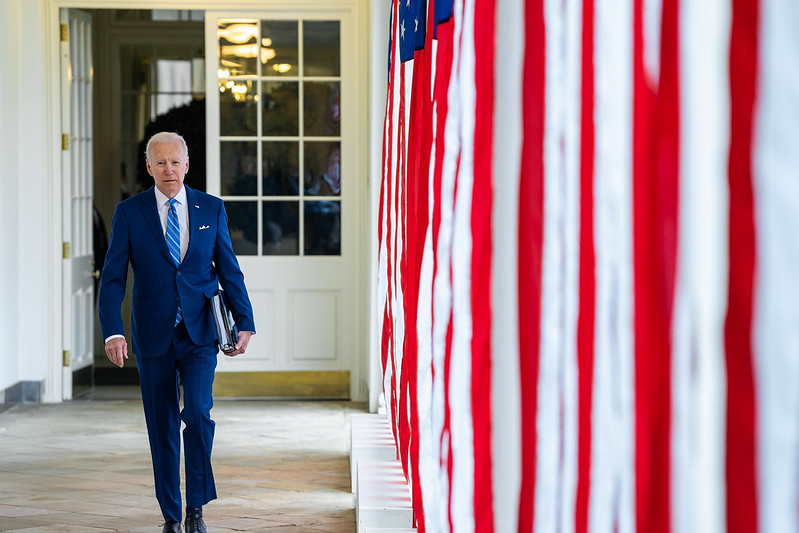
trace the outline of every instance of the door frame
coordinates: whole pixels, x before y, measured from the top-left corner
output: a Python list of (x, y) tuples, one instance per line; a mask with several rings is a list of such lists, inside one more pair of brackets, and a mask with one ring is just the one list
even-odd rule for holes
[[(366, 217), (364, 197), (363, 165), (359, 164), (360, 143), (358, 126), (365, 110), (357, 103), (363, 101), (363, 93), (359, 92), (357, 60), (359, 53), (353, 10), (348, 7), (331, 6), (326, 9), (275, 11), (267, 7), (250, 11), (232, 11), (221, 9), (206, 11), (206, 82), (207, 180), (208, 192), (223, 198), (229, 211), (239, 198), (220, 194), (220, 141), (228, 136), (220, 135), (220, 101), (217, 52), (218, 47), (217, 26), (220, 20), (285, 20), (294, 23), (305, 20), (327, 20), (340, 22), (340, 48), (341, 70), (337, 76), (322, 76), (322, 80), (338, 79), (341, 92), (341, 109), (340, 134), (330, 137), (305, 134), (302, 127), (298, 130), (298, 148), (321, 139), (339, 143), (344, 171), (341, 181), (341, 193), (335, 197), (341, 207), (341, 249), (339, 255), (307, 255), (300, 247), (296, 255), (276, 255), (260, 254), (239, 256), (239, 262), (247, 280), (253, 307), (261, 312), (260, 320), (271, 316), (270, 322), (256, 326), (264, 338), (255, 337), (250, 345), (253, 358), (220, 360), (216, 376), (224, 373), (237, 374), (235, 387), (214, 387), (220, 395), (236, 393), (242, 389), (238, 384), (247, 379), (264, 384), (253, 395), (311, 395), (315, 397), (355, 397), (355, 386), (360, 380), (359, 340), (363, 338), (365, 329), (359, 321), (349, 320), (363, 305), (361, 274), (364, 270), (363, 256), (364, 242), (356, 222)], [(320, 321), (329, 326), (333, 322), (332, 342), (324, 343), (331, 351), (316, 359), (309, 352), (301, 357), (293, 346), (297, 339), (297, 316), (290, 311), (297, 306), (304, 309), (303, 314), (321, 302), (332, 303), (331, 315)], [(319, 77), (300, 71), (288, 78), (290, 84), (314, 83)], [(299, 224), (303, 226), (302, 205), (311, 205), (315, 197), (299, 192), (289, 201), (297, 201), (300, 207)], [(301, 384), (295, 389), (274, 387), (275, 372), (284, 374), (286, 384), (298, 378)], [(259, 129), (256, 136), (232, 136), (242, 140), (263, 140)], [(260, 79), (285, 80), (259, 71)], [(261, 202), (265, 197), (256, 194), (244, 200)], [(313, 299), (314, 303), (300, 304), (304, 298)], [(300, 32), (298, 45), (303, 41)], [(302, 166), (302, 155), (297, 163)]]
[[(94, 170), (92, 162), (93, 145), (92, 108), (85, 109), (86, 76), (89, 76), (88, 89), (92, 95), (93, 81), (91, 77), (93, 62), (91, 46), (92, 16), (88, 11), (77, 9), (60, 10), (60, 24), (67, 27), (67, 39), (60, 41), (61, 55), (61, 73), (62, 133), (67, 139), (68, 149), (61, 152), (61, 169), (64, 180), (71, 183), (62, 196), (62, 237), (64, 244), (62, 269), (64, 289), (62, 315), (64, 349), (62, 395), (65, 401), (90, 391), (93, 385), (93, 358), (86, 364), (82, 357), (93, 351), (95, 290), (92, 276), (95, 272), (92, 248), (92, 205), (86, 206), (84, 192), (93, 190), (93, 178)], [(74, 390), (76, 378), (81, 382), (79, 391)], [(77, 100), (79, 113), (74, 115), (73, 106)], [(75, 205), (76, 197), (84, 197), (79, 206)], [(72, 79), (66, 79), (66, 72), (72, 72)], [(75, 222), (81, 218), (86, 226)], [(89, 45), (86, 50), (87, 30)], [(76, 329), (76, 324), (84, 325)]]
[[(44, 0), (42, 5), (45, 67), (46, 121), (46, 134), (43, 140), (45, 163), (48, 173), (46, 180), (49, 196), (47, 200), (50, 209), (45, 210), (46, 223), (50, 245), (46, 322), (47, 337), (46, 346), (45, 378), (42, 398), (44, 402), (61, 402), (63, 393), (62, 316), (63, 296), (61, 227), (63, 215), (61, 204), (64, 184), (60, 166), (61, 156), (61, 115), (63, 110), (60, 95), (60, 41), (59, 36), (60, 8), (102, 9), (180, 9), (219, 10), (218, 0)], [(225, 11), (243, 10), (252, 11), (270, 10), (329, 9), (334, 2), (337, 7), (350, 9), (356, 26), (358, 47), (357, 68), (358, 93), (368, 102), (370, 98), (370, 44), (372, 31), (371, 0), (231, 0), (225, 4)], [(370, 389), (375, 389), (374, 365), (379, 363), (376, 339), (373, 334), (373, 325), (370, 319), (374, 297), (372, 280), (376, 273), (376, 263), (373, 259), (373, 245), (367, 245), (362, 248), (359, 261), (364, 274), (360, 279), (360, 297), (358, 317), (358, 353), (353, 356), (357, 362), (353, 362), (350, 388), (352, 401), (366, 400)], [(372, 218), (374, 191), (375, 187), (379, 188), (380, 176), (371, 174), (369, 160), (380, 156), (369, 151), (371, 133), (369, 117), (376, 110), (372, 107), (369, 112), (360, 113), (357, 124), (357, 145), (368, 157), (359, 158), (357, 174), (368, 183), (360, 190), (356, 199), (362, 216), (358, 223), (358, 234), (363, 243), (369, 243), (375, 232), (376, 219)]]

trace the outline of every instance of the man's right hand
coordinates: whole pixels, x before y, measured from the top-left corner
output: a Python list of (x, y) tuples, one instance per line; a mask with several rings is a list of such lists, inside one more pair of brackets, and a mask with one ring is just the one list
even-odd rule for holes
[(124, 367), (124, 360), (128, 358), (127, 351), (128, 353), (126, 339), (119, 337), (109, 340), (105, 345), (105, 351), (108, 358), (112, 363), (120, 368)]

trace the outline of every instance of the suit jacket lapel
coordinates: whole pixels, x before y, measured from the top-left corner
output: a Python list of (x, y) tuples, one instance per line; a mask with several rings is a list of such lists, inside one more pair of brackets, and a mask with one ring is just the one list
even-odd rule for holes
[(148, 194), (142, 195), (142, 201), (140, 205), (144, 218), (153, 235), (156, 244), (162, 251), (172, 264), (171, 256), (167, 247), (159, 215), (153, 185), (148, 192)]
[(202, 206), (199, 199), (199, 195), (195, 191), (184, 184), (184, 187), (186, 191), (187, 205), (187, 215), (189, 227), (189, 239), (188, 246), (184, 260), (188, 259), (193, 249), (193, 245), (196, 241), (198, 229), (198, 224), (197, 224)]

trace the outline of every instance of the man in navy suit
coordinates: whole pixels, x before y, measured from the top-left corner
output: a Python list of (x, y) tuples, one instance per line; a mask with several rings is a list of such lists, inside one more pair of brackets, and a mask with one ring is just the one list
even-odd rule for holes
[[(240, 268), (232, 247), (223, 200), (187, 187), (183, 182), (189, 167), (188, 148), (179, 134), (163, 132), (155, 135), (148, 141), (146, 152), (147, 168), (155, 183), (153, 187), (118, 204), (112, 222), (110, 240), (99, 291), (99, 312), (106, 353), (111, 362), (121, 368), (129, 355), (120, 310), (125, 293), (129, 263), (133, 270), (131, 351), (136, 354), (142, 397), (154, 471), (155, 491), (165, 522), (162, 532), (181, 533), (180, 451), (181, 421), (186, 425), (183, 431), (186, 483), (186, 533), (206, 532), (201, 507), (217, 497), (210, 459), (215, 425), (210, 416), (213, 382), (218, 350), (215, 330), (208, 299), (222, 286), (240, 332), (235, 350), (225, 355), (234, 356), (245, 353), (251, 335), (255, 332), (253, 313)], [(183, 411), (180, 410), (180, 386), (183, 390)]]

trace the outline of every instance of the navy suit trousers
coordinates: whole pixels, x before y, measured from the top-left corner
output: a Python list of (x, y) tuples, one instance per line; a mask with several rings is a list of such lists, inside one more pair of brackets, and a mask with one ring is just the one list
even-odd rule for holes
[[(217, 497), (211, 463), (211, 456), (215, 424), (209, 415), (213, 402), (212, 390), (218, 350), (215, 343), (202, 346), (193, 344), (182, 321), (174, 329), (172, 341), (165, 355), (158, 357), (137, 357), (140, 384), (154, 472), (156, 496), (165, 520), (181, 521), (182, 509), (180, 486), (180, 464), (181, 420), (185, 425), (183, 432), (187, 507), (200, 507)], [(183, 409), (180, 410), (180, 386), (183, 390)]]

